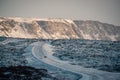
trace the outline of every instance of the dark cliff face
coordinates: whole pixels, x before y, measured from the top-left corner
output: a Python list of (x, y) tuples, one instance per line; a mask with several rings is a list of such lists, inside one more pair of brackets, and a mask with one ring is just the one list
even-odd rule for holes
[(12, 37), (25, 38), (34, 38), (51, 39), (79, 39), (77, 38), (82, 39), (99, 40), (114, 40), (112, 41), (120, 40), (120, 26), (116, 26), (104, 23), (103, 23), (96, 21), (88, 21), (74, 20), (58, 19), (41, 19), (23, 18), (8, 18), (0, 17), (0, 36)]

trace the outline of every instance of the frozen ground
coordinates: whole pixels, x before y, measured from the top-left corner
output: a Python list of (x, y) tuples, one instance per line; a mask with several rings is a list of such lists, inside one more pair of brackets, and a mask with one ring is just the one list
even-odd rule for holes
[[(108, 46), (109, 48), (104, 47), (110, 43), (106, 41), (103, 47), (108, 50), (108, 53), (106, 50), (106, 53), (102, 54), (102, 51), (98, 49), (102, 46), (96, 48), (96, 44), (98, 46), (102, 44), (101, 43), (104, 43), (104, 41), (98, 41), (100, 44), (96, 43), (97, 41), (93, 42), (93, 41), (86, 42), (88, 41), (82, 40), (70, 40), (70, 43), (69, 40), (63, 40), (62, 39), (63, 43), (61, 43), (61, 40), (47, 40), (29, 39), (14, 39), (10, 38), (2, 39), (0, 37), (0, 67), (18, 66), (20, 65), (25, 66), (29, 66), (33, 67), (37, 69), (41, 69), (40, 68), (48, 70), (49, 74), (53, 77), (58, 80), (97, 80), (118, 80), (120, 79), (120, 75), (119, 71), (117, 72), (110, 72), (98, 70), (94, 68), (94, 70), (91, 66), (91, 68), (84, 68), (83, 66), (74, 64), (74, 65), (70, 63), (73, 63), (72, 60), (66, 59), (67, 60), (63, 60), (57, 56), (56, 58), (54, 55), (60, 53), (59, 51), (61, 50), (61, 54), (65, 54), (68, 52), (63, 53), (65, 49), (66, 50), (71, 53), (74, 49), (75, 54), (69, 56), (76, 56), (76, 54), (79, 55), (79, 54), (76, 52), (88, 51), (89, 53), (85, 53), (85, 55), (91, 55), (92, 51), (95, 47), (95, 50), (99, 50), (101, 52), (95, 53), (95, 55), (99, 55), (105, 57), (102, 55), (108, 55), (107, 58), (108, 57), (113, 58), (117, 61), (112, 60), (114, 59), (110, 60), (114, 62), (111, 63), (119, 64), (119, 53), (116, 52), (119, 52), (119, 47), (120, 45), (118, 43), (120, 42), (114, 42), (116, 43), (110, 42), (111, 45), (113, 46)], [(109, 56), (108, 54), (109, 50), (107, 49), (111, 49), (115, 54), (110, 53)], [(53, 79), (43, 78), (42, 80), (55, 80)], [(91, 65), (95, 64), (93, 63), (95, 62), (91, 62)], [(77, 43), (78, 42), (82, 45), (80, 45)], [(102, 63), (102, 61), (98, 61), (101, 63)], [(85, 50), (87, 49), (86, 48), (89, 49), (90, 50)], [(80, 54), (81, 57), (83, 55), (81, 54)], [(95, 44), (91, 44), (91, 43), (95, 43)], [(88, 47), (92, 47), (92, 49), (90, 48)], [(66, 57), (68, 56), (64, 56), (64, 58)], [(118, 55), (118, 57), (115, 56)], [(74, 63), (76, 62), (77, 64), (76, 60)], [(114, 69), (116, 67), (115, 65)], [(108, 63), (110, 62), (109, 60)], [(117, 63), (115, 62), (118, 61)], [(80, 46), (78, 47), (78, 45)], [(82, 62), (84, 62), (83, 60)], [(69, 46), (66, 46), (67, 45)], [(84, 56), (83, 57), (84, 59)], [(73, 58), (74, 60), (74, 57)], [(101, 58), (102, 60), (102, 57)]]
[[(36, 42), (35, 44), (34, 42), (34, 47), (32, 48), (32, 52), (35, 57), (40, 60), (48, 64), (61, 68), (65, 70), (67, 70), (75, 73), (82, 74), (83, 78), (79, 79), (82, 80), (108, 80), (106, 79), (111, 80), (116, 80), (120, 78), (120, 73), (112, 73), (98, 70), (90, 68), (84, 68), (80, 66), (74, 65), (72, 65), (67, 62), (59, 61), (61, 60), (51, 57), (48, 56), (51, 54), (53, 54), (50, 48), (52, 47), (50, 45), (38, 42)], [(43, 55), (42, 57), (40, 56)]]
[[(28, 60), (28, 65), (33, 67), (40, 68), (40, 67), (45, 69), (49, 70), (52, 75), (58, 78), (58, 80), (78, 80), (78, 78), (81, 78), (81, 74), (77, 75), (79, 74), (73, 71), (72, 72), (63, 68), (50, 64), (49, 62), (53, 62), (54, 64), (54, 59), (55, 59), (57, 64), (61, 62), (66, 63), (63, 61), (59, 60), (53, 56), (52, 55), (53, 53), (51, 52), (51, 48), (50, 44), (49, 46), (47, 42), (46, 44), (43, 42), (35, 42), (31, 44), (26, 48), (25, 52), (26, 51), (27, 52), (23, 55), (26, 56), (27, 62)], [(48, 54), (44, 51), (43, 47), (44, 49), (45, 47), (50, 54), (46, 55)], [(49, 59), (47, 60), (46, 61), (47, 58), (45, 57), (48, 57), (49, 57)], [(49, 61), (49, 60), (51, 57), (51, 61)], [(44, 47), (43, 45), (44, 43)], [(44, 58), (45, 58), (46, 58), (45, 60)], [(85, 78), (84, 80), (86, 80)], [(57, 62), (58, 61), (60, 62)]]
[(115, 42), (111, 41), (99, 41), (93, 40), (95, 41), (85, 40), (56, 40), (51, 43), (54, 47), (54, 51), (53, 49), (54, 54), (53, 55), (61, 60), (68, 61), (73, 65), (78, 65), (88, 68), (93, 68), (106, 71), (113, 72), (120, 72), (120, 43), (119, 41)]
[[(14, 39), (10, 38), (9, 40), (9, 38), (3, 39), (4, 38), (0, 39), (0, 68), (3, 67), (4, 67), (5, 70), (7, 66), (8, 67), (12, 66), (16, 68), (18, 66), (19, 69), (19, 66), (24, 66), (22, 67), (28, 66), (32, 67), (36, 69), (44, 69), (48, 70), (48, 74), (52, 76), (49, 78), (42, 78), (42, 80), (77, 80), (82, 77), (80, 76), (82, 75), (80, 75), (67, 71), (64, 70), (53, 66), (45, 63), (44, 62), (37, 59), (32, 55), (32, 51), (34, 42), (40, 41), (41, 43), (41, 41), (44, 42), (48, 42), (48, 40), (44, 40), (28, 39)], [(0, 75), (0, 80), (4, 80), (1, 77)], [(34, 47), (37, 49), (40, 49), (36, 47)], [(7, 72), (7, 71), (8, 70), (4, 71)], [(0, 74), (4, 74), (2, 73), (0, 73)], [(6, 80), (8, 80), (7, 78)], [(20, 80), (22, 80), (21, 78)]]

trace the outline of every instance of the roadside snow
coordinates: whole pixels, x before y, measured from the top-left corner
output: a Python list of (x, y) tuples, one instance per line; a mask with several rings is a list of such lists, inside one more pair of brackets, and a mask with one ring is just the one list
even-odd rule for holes
[[(86, 74), (79, 72), (80, 71), (74, 68), (76, 67), (71, 67), (71, 65), (66, 62), (59, 60), (53, 57), (52, 54), (53, 54), (52, 51), (51, 45), (42, 43), (40, 42), (36, 42), (32, 45), (34, 45), (32, 49), (32, 53), (34, 57), (35, 57), (39, 60), (44, 62), (48, 64), (62, 69), (65, 70), (75, 73), (82, 75), (82, 78), (79, 80), (93, 80), (91, 74), (90, 76)], [(42, 57), (41, 55), (42, 53)], [(98, 80), (100, 80), (99, 78)], [(39, 48), (36, 48), (37, 47)], [(44, 57), (45, 56), (47, 57)], [(52, 57), (49, 57), (50, 56)]]
[(58, 59), (51, 55), (53, 54), (52, 50), (54, 48), (50, 45), (46, 43), (40, 42), (35, 42), (33, 45), (32, 52), (33, 56), (37, 58), (38, 60), (43, 61), (43, 62), (56, 67), (69, 71), (75, 73), (79, 74), (83, 76), (80, 80), (115, 80), (119, 79), (120, 75), (120, 73), (117, 73), (102, 71), (91, 68), (84, 68), (80, 66), (76, 65), (72, 65), (68, 63), (70, 62), (64, 61), (62, 61)]
[(54, 56), (53, 55), (53, 51), (52, 53), (53, 48), (54, 47), (50, 45), (46, 43), (47, 44), (45, 44), (41, 47), (43, 48), (42, 51), (43, 51), (45, 56), (48, 56), (46, 57), (54, 61), (61, 63), (68, 63), (68, 61), (62, 61), (56, 57)]

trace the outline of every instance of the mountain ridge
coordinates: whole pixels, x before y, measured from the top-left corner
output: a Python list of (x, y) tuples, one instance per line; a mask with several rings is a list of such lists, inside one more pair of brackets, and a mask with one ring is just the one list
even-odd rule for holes
[(86, 20), (87, 21), (79, 20), (74, 20), (58, 18), (40, 18), (42, 19), (36, 18), (29, 18), (11, 17), (0, 17), (0, 36), (10, 37), (19, 38), (32, 38), (49, 39), (81, 39), (98, 40), (104, 40), (119, 41), (120, 39), (120, 26), (115, 26), (111, 24), (103, 23), (98, 21)]

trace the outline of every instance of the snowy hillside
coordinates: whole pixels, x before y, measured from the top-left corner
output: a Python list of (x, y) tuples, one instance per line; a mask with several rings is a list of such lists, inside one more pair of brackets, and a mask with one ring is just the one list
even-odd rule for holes
[(110, 40), (115, 41), (120, 40), (120, 26), (116, 26), (109, 24), (103, 23), (96, 21), (88, 21), (76, 20), (60, 19), (50, 18), (46, 19), (28, 18), (21, 18), (17, 17), (13, 18), (9, 17), (0, 17), (0, 36), (12, 37), (19, 38), (31, 38), (48, 39), (81, 39), (98, 40)]

